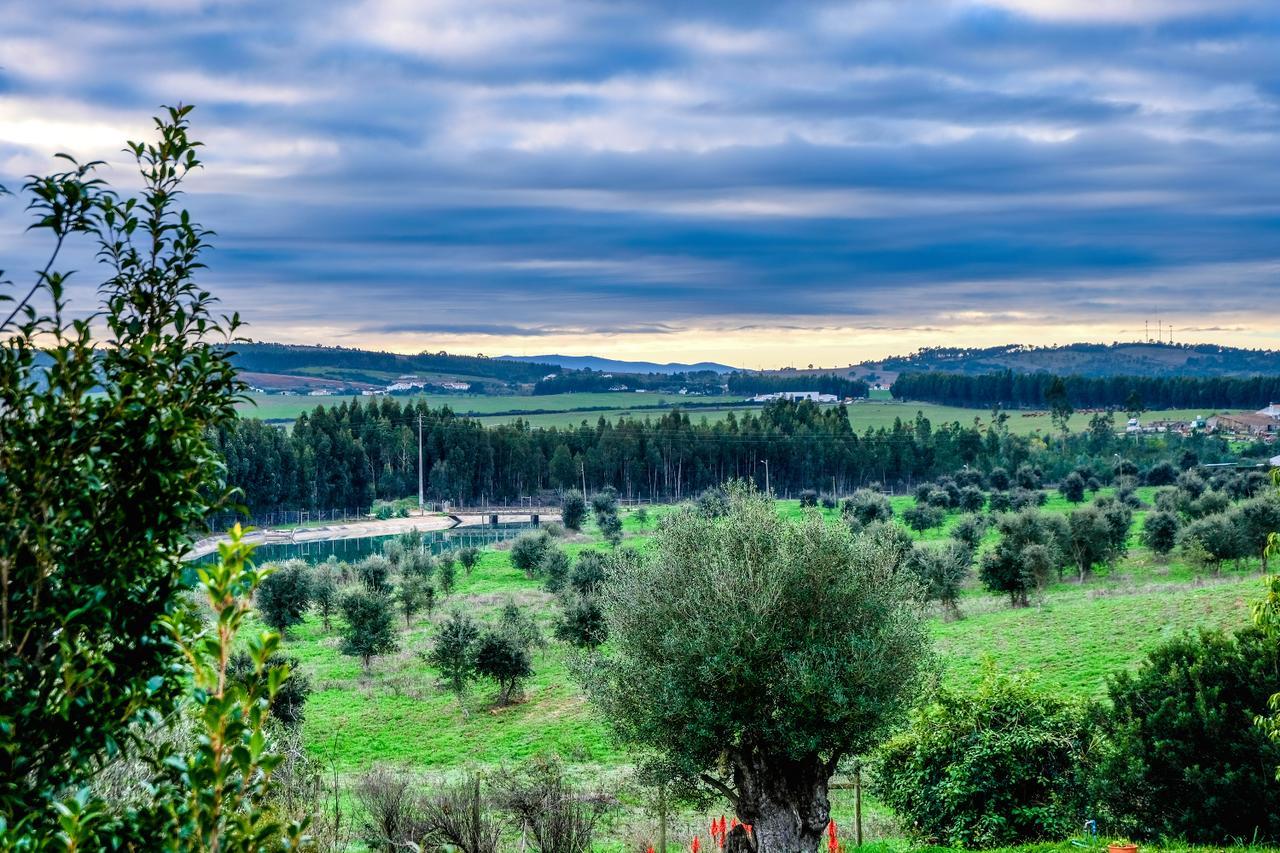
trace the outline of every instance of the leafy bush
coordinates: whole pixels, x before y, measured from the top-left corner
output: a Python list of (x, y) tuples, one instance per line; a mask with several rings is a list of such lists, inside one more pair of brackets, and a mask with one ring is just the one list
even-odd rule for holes
[(1142, 538), (1143, 544), (1156, 554), (1164, 557), (1171, 553), (1176, 545), (1181, 523), (1177, 513), (1160, 510), (1151, 512), (1147, 515), (1143, 525)]
[(610, 545), (615, 547), (621, 543), (623, 536), (623, 529), (621, 520), (616, 513), (611, 514), (597, 515), (597, 523), (602, 535)]
[(608, 637), (608, 627), (604, 613), (594, 595), (575, 594), (564, 599), (561, 614), (555, 625), (555, 634), (558, 639), (580, 648), (593, 649), (603, 644)]
[(574, 590), (580, 594), (587, 594), (594, 593), (599, 585), (605, 579), (607, 556), (601, 552), (593, 550), (585, 550), (579, 553), (574, 563), (570, 578), (570, 583)]
[(617, 491), (611, 487), (610, 486), (591, 496), (592, 511), (597, 516), (616, 514), (618, 509), (617, 500)]
[(395, 632), (391, 596), (385, 592), (377, 592), (366, 589), (358, 589), (343, 596), (340, 602), (340, 608), (346, 621), (341, 644), (342, 653), (360, 658), (365, 669), (369, 669), (375, 656), (394, 651), (399, 647)]
[(587, 511), (586, 501), (582, 493), (576, 489), (565, 492), (561, 502), (561, 519), (566, 528), (576, 531), (580, 530), (585, 519)]
[(903, 519), (911, 529), (922, 532), (941, 525), (945, 520), (945, 511), (941, 508), (930, 503), (928, 504), (918, 504), (904, 511)]
[(555, 593), (563, 589), (569, 581), (572, 564), (567, 554), (560, 548), (552, 546), (545, 550), (537, 573), (543, 578), (544, 586), (547, 591)]
[(477, 548), (471, 547), (467, 547), (457, 551), (458, 561), (463, 567), (466, 574), (470, 575), (475, 566), (478, 564), (480, 557), (480, 552)]
[(521, 682), (533, 674), (530, 655), (518, 636), (503, 629), (487, 629), (480, 635), (474, 651), (475, 671), (478, 676), (491, 679), (499, 686), (498, 705), (508, 705), (514, 696), (519, 694)]
[(1253, 723), (1256, 716), (1265, 712), (1270, 694), (1280, 690), (1280, 649), (1253, 628), (1232, 636), (1210, 631), (1171, 639), (1152, 650), (1135, 673), (1123, 672), (1111, 679), (1108, 689), (1111, 708), (1099, 711), (1099, 729), (1106, 739), (1095, 764), (1092, 792), (1102, 819), (1135, 837), (1156, 838), (1173, 837), (1215, 845), (1237, 839), (1262, 844), (1280, 840), (1280, 784), (1274, 772), (1280, 761), (1280, 743), (1273, 742)]
[(390, 593), (390, 576), (392, 568), (390, 562), (384, 555), (370, 555), (355, 566), (356, 577), (367, 592), (381, 594)]
[(960, 517), (951, 529), (951, 537), (967, 546), (972, 552), (976, 553), (979, 546), (989, 527), (990, 523), (987, 516), (975, 513)]
[(818, 491), (811, 489), (805, 489), (800, 492), (799, 497), (800, 506), (808, 508), (816, 507), (818, 503)]
[(1062, 565), (1061, 543), (1064, 539), (1065, 521), (1059, 516), (1050, 516), (1031, 509), (1000, 515), (996, 523), (1001, 536), (996, 546), (984, 555), (979, 573), (982, 582), (989, 591), (1008, 593), (1012, 607), (1028, 606), (1030, 592), (1043, 586), (1052, 572)]
[(300, 560), (290, 560), (275, 567), (258, 587), (255, 601), (257, 609), (265, 623), (274, 629), (283, 633), (290, 627), (302, 621), (310, 603), (310, 573), (306, 563)]
[(331, 618), (337, 607), (338, 599), (337, 565), (333, 560), (314, 565), (309, 584), (311, 603), (321, 614), (323, 630), (328, 631), (331, 627)]
[(953, 540), (938, 546), (919, 544), (915, 546), (909, 563), (922, 584), (925, 600), (938, 602), (948, 618), (959, 618), (958, 599), (961, 587), (969, 574), (974, 553), (965, 545)]
[(275, 653), (267, 657), (264, 666), (260, 668), (250, 654), (244, 651), (238, 651), (228, 660), (227, 679), (236, 684), (248, 695), (255, 692), (264, 695), (268, 694), (270, 672), (275, 671), (290, 672), (289, 676), (271, 696), (268, 708), (270, 716), (286, 726), (297, 727), (304, 721), (305, 705), (312, 691), (310, 680), (299, 671), (300, 662), (298, 658)]
[[(200, 167), (198, 143), (188, 138), (189, 107), (178, 107), (155, 119), (157, 140), (127, 144), (144, 185), (139, 197), (121, 198), (93, 175), (97, 164), (69, 161), (68, 171), (26, 181), (34, 233), (55, 245), (42, 272), (0, 302), (0, 493), (3, 636), (0, 649), (0, 849), (154, 850), (161, 841), (216, 837), (225, 850), (286, 846), (285, 831), (266, 804), (277, 756), (263, 726), (266, 702), (284, 674), (278, 671), (264, 690), (225, 685), (225, 665), (261, 575), (245, 563), (250, 551), (235, 534), (200, 580), (204, 600), (212, 607), (217, 629), (206, 632), (182, 591), (183, 555), (210, 513), (226, 505), (227, 489), (213, 436), (236, 421), (234, 402), (242, 389), (228, 351), (214, 345), (236, 337), (239, 320), (215, 315), (213, 297), (192, 278), (202, 267), (208, 232), (177, 205), (187, 173)], [(147, 801), (126, 813), (95, 798), (88, 785), (109, 755), (134, 754), (147, 721), (185, 712), (203, 742), (256, 744), (255, 751), (179, 749), (149, 775)], [(57, 254), (64, 247), (76, 252), (89, 276), (95, 251), (104, 277), (78, 289), (102, 295), (101, 309), (69, 305)], [(266, 632), (250, 639), (250, 652), (261, 667), (280, 641), (277, 634)]]
[(522, 571), (530, 578), (534, 577), (541, 567), (546, 552), (552, 545), (551, 536), (544, 531), (540, 531), (521, 534), (513, 543), (510, 552), (510, 559), (513, 566)]
[(859, 489), (842, 503), (841, 511), (844, 518), (860, 527), (865, 526), (877, 521), (890, 521), (893, 516), (891, 505), (887, 498), (879, 492), (868, 489)]
[(1058, 489), (1063, 498), (1072, 503), (1080, 503), (1084, 501), (1087, 484), (1086, 480), (1079, 473), (1071, 472), (1059, 484)]
[(906, 830), (923, 840), (953, 846), (993, 846), (1064, 837), (1079, 825), (1079, 813), (1071, 806), (1079, 783), (1079, 765), (1088, 743), (1087, 714), (1078, 706), (1036, 690), (1022, 680), (988, 675), (975, 694), (944, 692), (926, 706), (911, 713), (907, 728), (884, 744), (874, 756), (871, 791), (895, 812)]

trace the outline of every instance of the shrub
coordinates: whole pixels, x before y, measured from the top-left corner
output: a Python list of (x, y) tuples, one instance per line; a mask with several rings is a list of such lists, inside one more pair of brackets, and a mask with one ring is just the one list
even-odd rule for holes
[(569, 782), (559, 761), (536, 758), (507, 776), (498, 796), (501, 806), (515, 816), (532, 837), (533, 845), (539, 853), (586, 853), (591, 850), (594, 830), (604, 812), (602, 799), (581, 796)]
[(958, 618), (960, 614), (957, 602), (960, 590), (969, 573), (974, 553), (964, 544), (951, 540), (940, 546), (916, 545), (911, 556), (910, 564), (923, 586), (925, 600), (938, 602), (948, 618)]
[(571, 560), (563, 550), (553, 545), (545, 550), (537, 573), (543, 578), (545, 590), (555, 593), (563, 589), (568, 582), (571, 570)]
[(1148, 486), (1167, 486), (1175, 483), (1178, 476), (1178, 471), (1172, 463), (1166, 460), (1153, 465), (1146, 473), (1144, 479)]
[(605, 579), (607, 556), (601, 552), (592, 550), (585, 550), (579, 553), (574, 563), (570, 578), (570, 583), (574, 590), (580, 594), (587, 594), (594, 593), (599, 585)]
[(1142, 538), (1143, 544), (1153, 552), (1162, 557), (1167, 557), (1176, 546), (1181, 523), (1177, 513), (1161, 510), (1151, 512), (1147, 515), (1143, 525)]
[(817, 506), (818, 500), (818, 491), (811, 489), (805, 489), (800, 492), (799, 497), (800, 506), (808, 508)]
[(500, 613), (498, 625), (501, 630), (513, 638), (521, 648), (528, 650), (545, 648), (547, 643), (536, 620), (525, 611), (520, 609), (513, 600), (508, 599), (504, 604)]
[(868, 489), (857, 489), (853, 495), (844, 501), (841, 508), (842, 516), (848, 521), (858, 527), (865, 526), (878, 521), (889, 521), (894, 517), (891, 505), (887, 498), (879, 492)]
[(611, 515), (616, 514), (618, 509), (617, 500), (617, 491), (611, 487), (607, 487), (591, 497), (592, 512), (598, 517), (604, 515)]
[(398, 645), (393, 622), (393, 612), (391, 598), (387, 593), (360, 589), (348, 593), (341, 599), (340, 606), (347, 624), (344, 629), (341, 649), (343, 654), (359, 657), (366, 671), (371, 667), (374, 657), (397, 650)]
[(487, 629), (478, 638), (474, 652), (475, 671), (478, 676), (491, 679), (499, 686), (498, 704), (502, 706), (509, 704), (514, 696), (519, 694), (521, 682), (533, 674), (530, 655), (518, 637), (500, 629)]
[(1011, 511), (1013, 507), (1012, 496), (1008, 491), (998, 490), (994, 490), (990, 493), (988, 507), (991, 513), (998, 513)]
[(564, 599), (561, 613), (555, 625), (555, 637), (578, 648), (593, 649), (603, 644), (608, 637), (608, 627), (604, 613), (594, 595), (572, 595)]
[(531, 579), (539, 571), (546, 552), (552, 545), (551, 537), (544, 531), (539, 531), (522, 534), (513, 542), (510, 553), (511, 562), (514, 567), (522, 571)]
[(827, 510), (834, 510), (838, 504), (835, 496), (825, 493), (821, 495), (819, 502), (822, 507)]
[(483, 797), (479, 775), (470, 774), (460, 782), (446, 785), (424, 802), (423, 817), (429, 839), (435, 848), (454, 848), (460, 853), (497, 853), (504, 828)]
[(1046, 515), (1032, 509), (1001, 515), (995, 523), (1002, 537), (994, 548), (984, 555), (980, 571), (981, 581), (989, 591), (1008, 593), (1012, 607), (1029, 606), (1028, 593), (1044, 585), (1051, 573), (1062, 564), (1061, 545), (1065, 523), (1061, 517)]
[(420, 847), (427, 832), (422, 807), (413, 789), (411, 777), (393, 773), (382, 768), (376, 768), (360, 777), (355, 786), (355, 799), (361, 807), (360, 833), (364, 842), (372, 849), (388, 853)]
[(300, 660), (296, 657), (288, 657), (279, 653), (272, 654), (266, 658), (264, 667), (259, 668), (251, 655), (244, 651), (237, 651), (228, 661), (227, 678), (247, 693), (255, 691), (263, 695), (268, 695), (268, 680), (273, 670), (287, 671), (291, 674), (271, 697), (268, 705), (269, 715), (285, 726), (297, 727), (304, 721), (305, 705), (313, 689), (308, 678), (300, 672)]
[(1098, 711), (1104, 745), (1095, 763), (1093, 793), (1100, 815), (1132, 836), (1152, 838), (1174, 837), (1197, 843), (1218, 844), (1236, 840), (1270, 844), (1280, 839), (1280, 785), (1274, 769), (1280, 761), (1280, 744), (1268, 740), (1253, 720), (1267, 709), (1268, 695), (1280, 689), (1280, 650), (1253, 628), (1231, 636), (1209, 631), (1168, 640), (1151, 651), (1135, 673), (1122, 672), (1109, 681), (1110, 708)]
[(1012, 480), (1007, 470), (1001, 467), (996, 467), (990, 472), (987, 477), (988, 484), (992, 490), (1007, 491), (1012, 485)]
[(945, 511), (941, 508), (931, 504), (918, 504), (903, 512), (903, 519), (911, 529), (922, 532), (941, 525), (945, 520)]
[(1058, 489), (1063, 498), (1072, 503), (1079, 503), (1084, 502), (1087, 482), (1079, 473), (1071, 472), (1060, 483)]
[(565, 527), (571, 530), (580, 531), (587, 512), (586, 501), (582, 493), (576, 490), (570, 490), (564, 494), (561, 503), (561, 518)]
[(310, 592), (311, 604), (321, 613), (323, 630), (327, 631), (331, 629), (331, 618), (337, 607), (338, 602), (337, 567), (335, 562), (331, 561), (315, 565), (310, 581)]
[(405, 576), (396, 592), (396, 599), (405, 621), (406, 628), (411, 627), (412, 617), (422, 610), (427, 610), (429, 616), (435, 600), (435, 590), (431, 583), (430, 579), (418, 574)]
[(255, 604), (264, 622), (274, 629), (283, 633), (290, 627), (301, 622), (310, 603), (310, 580), (307, 566), (302, 560), (290, 560), (274, 568), (258, 587)]
[(986, 516), (977, 513), (961, 516), (951, 529), (951, 537), (969, 548), (971, 552), (976, 553), (981, 542), (986, 533), (990, 523)]
[(458, 558), (458, 562), (463, 566), (465, 573), (469, 576), (474, 568), (478, 564), (480, 557), (480, 551), (473, 547), (466, 547), (457, 552)]
[(980, 488), (973, 486), (966, 486), (961, 491), (957, 506), (962, 510), (969, 513), (981, 512), (985, 506), (986, 502), (986, 497)]
[(442, 682), (449, 691), (455, 694), (464, 715), (467, 715), (464, 699), (468, 686), (475, 676), (475, 645), (480, 635), (479, 628), (470, 616), (456, 609), (441, 626), (433, 640), (430, 651), (425, 657), (427, 662), (440, 672)]
[(1244, 553), (1244, 543), (1239, 529), (1230, 515), (1221, 513), (1196, 519), (1184, 526), (1179, 534), (1179, 545), (1201, 569), (1207, 569), (1216, 575), (1220, 571), (1222, 562), (1228, 559), (1239, 559)]
[(457, 570), (455, 561), (451, 560), (441, 560), (438, 566), (437, 577), (440, 590), (443, 596), (447, 598), (455, 590), (457, 575)]
[(390, 592), (390, 583), (391, 565), (385, 556), (378, 555), (370, 555), (355, 566), (356, 577), (366, 591), (378, 594), (385, 594)]
[(1023, 680), (988, 675), (975, 694), (941, 693), (935, 701), (911, 713), (906, 729), (885, 743), (874, 756), (870, 790), (897, 814), (904, 828), (921, 839), (954, 847), (985, 847), (1067, 836), (1079, 824), (1072, 802), (1079, 785), (1080, 760), (1088, 743), (1086, 712), (1076, 705), (1029, 687)]
[(623, 530), (622, 523), (617, 514), (597, 515), (597, 524), (604, 538), (611, 546), (616, 547), (620, 544), (623, 538)]

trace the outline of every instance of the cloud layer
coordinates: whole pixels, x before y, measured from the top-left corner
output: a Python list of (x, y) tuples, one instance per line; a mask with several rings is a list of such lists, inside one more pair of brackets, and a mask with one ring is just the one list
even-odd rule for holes
[[(1280, 8), (1271, 0), (858, 0), (842, 3), (607, 2), (603, 0), (365, 0), (361, 2), (80, 0), (40, 4), (0, 1), (0, 182), (12, 186), (59, 149), (115, 161), (122, 140), (144, 134), (157, 104), (193, 101), (209, 167), (193, 186), (191, 205), (220, 235), (210, 283), (250, 320), (255, 337), (417, 349), (587, 351), (728, 358), (749, 362), (837, 361), (934, 342), (1031, 342), (1124, 336), (1157, 312), (1191, 337), (1280, 346)], [(8, 270), (34, 267), (36, 241), (21, 237), (20, 205), (0, 205)]]

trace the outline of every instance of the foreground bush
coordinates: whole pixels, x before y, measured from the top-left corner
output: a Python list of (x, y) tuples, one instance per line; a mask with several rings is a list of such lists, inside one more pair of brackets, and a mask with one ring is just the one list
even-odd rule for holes
[(975, 694), (942, 693), (932, 703), (912, 713), (908, 727), (881, 747), (874, 761), (872, 791), (897, 814), (907, 831), (923, 840), (949, 845), (983, 847), (1065, 837), (1077, 830), (1083, 817), (1072, 805), (1079, 787), (1078, 766), (1087, 744), (1085, 709), (1034, 689), (1017, 679), (989, 676)]
[(1211, 632), (1169, 640), (1151, 652), (1136, 673), (1121, 673), (1112, 680), (1108, 692), (1114, 710), (1100, 714), (1105, 745), (1096, 763), (1093, 791), (1100, 819), (1137, 838), (1179, 837), (1193, 842), (1224, 843), (1234, 840), (1273, 842), (1280, 840), (1280, 783), (1274, 775), (1280, 760), (1280, 744), (1269, 740), (1253, 719), (1266, 711), (1269, 696), (1280, 689), (1280, 650), (1252, 628), (1232, 636)]

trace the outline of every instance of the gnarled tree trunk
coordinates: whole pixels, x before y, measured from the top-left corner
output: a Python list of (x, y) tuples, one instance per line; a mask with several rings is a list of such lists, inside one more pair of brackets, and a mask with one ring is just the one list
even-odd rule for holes
[(735, 808), (738, 820), (753, 827), (749, 834), (739, 826), (730, 834), (726, 844), (728, 853), (814, 853), (818, 848), (830, 819), (828, 785), (831, 773), (829, 764), (816, 755), (798, 759), (770, 754), (758, 748), (736, 752), (733, 757), (733, 779), (737, 794)]

